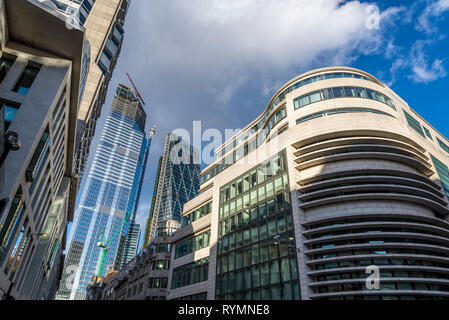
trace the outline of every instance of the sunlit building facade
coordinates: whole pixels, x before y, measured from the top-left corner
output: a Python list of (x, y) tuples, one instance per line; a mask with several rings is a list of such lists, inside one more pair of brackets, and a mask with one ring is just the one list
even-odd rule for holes
[[(199, 195), (184, 205), (181, 229), (174, 234), (168, 298), (172, 299), (265, 300), (370, 300), (436, 300), (449, 298), (449, 205), (449, 141), (419, 115), (393, 91), (373, 76), (360, 70), (344, 67), (331, 67), (311, 71), (299, 76), (282, 86), (269, 102), (264, 112), (243, 130), (216, 150), (217, 160), (202, 171)], [(369, 265), (379, 269), (380, 288), (366, 287)]]
[[(94, 275), (100, 274), (105, 275), (107, 270), (113, 269), (116, 264), (126, 264), (137, 249), (136, 230), (139, 226), (135, 224), (136, 205), (142, 182), (150, 141), (145, 133), (146, 115), (140, 101), (128, 87), (119, 85), (103, 131), (85, 184), (81, 192), (74, 221), (69, 240), (69, 248), (57, 299), (69, 299), (84, 300), (86, 295), (86, 287)], [(101, 250), (97, 243), (104, 238), (109, 248), (102, 271), (100, 262)]]
[(76, 149), (74, 168), (74, 173), (83, 176), (89, 153), (89, 148), (95, 133), (97, 121), (101, 114), (101, 110), (105, 102), (108, 86), (120, 54), (124, 36), (124, 24), (131, 0), (50, 0), (45, 3), (52, 3), (57, 10), (66, 16), (66, 23), (69, 28), (73, 25), (83, 26), (86, 30), (86, 36), (90, 44), (90, 52), (88, 53), (89, 73), (85, 74), (85, 86), (78, 114)]
[(89, 48), (83, 27), (68, 29), (64, 15), (36, 0), (0, 0), (0, 103), (2, 107), (2, 143), (5, 142), (5, 132), (9, 142), (1, 160), (0, 170), (5, 174), (0, 195), (0, 299), (39, 300), (53, 298), (58, 284), (62, 266), (67, 225), (73, 218), (78, 177), (72, 176), (72, 169), (75, 140), (76, 116), (84, 84), (82, 75), (87, 73), (86, 57)]

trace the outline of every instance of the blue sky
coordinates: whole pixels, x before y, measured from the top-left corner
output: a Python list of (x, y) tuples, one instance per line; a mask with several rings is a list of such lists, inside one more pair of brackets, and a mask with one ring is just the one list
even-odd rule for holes
[[(356, 67), (369, 72), (388, 85), (442, 134), (449, 138), (448, 84), (449, 56), (449, 0), (397, 0), (368, 1), (306, 0), (132, 0), (125, 27), (126, 33), (122, 52), (110, 86), (108, 96), (91, 150), (92, 155), (116, 87), (119, 82), (129, 84), (125, 72), (130, 72), (147, 104), (148, 130), (154, 123), (158, 126), (149, 159), (137, 220), (144, 225), (149, 213), (158, 157), (162, 154), (165, 133), (178, 128), (192, 129), (192, 121), (201, 121), (203, 129), (214, 128), (221, 130), (242, 128), (262, 113), (271, 97), (283, 83), (302, 73), (315, 68), (336, 65)], [(376, 20), (370, 5), (376, 5), (380, 11), (379, 29), (374, 28)]]

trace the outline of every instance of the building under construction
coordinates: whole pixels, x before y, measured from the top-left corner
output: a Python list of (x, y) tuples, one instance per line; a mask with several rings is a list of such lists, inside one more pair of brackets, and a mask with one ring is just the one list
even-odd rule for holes
[(91, 167), (87, 173), (85, 185), (81, 187), (77, 210), (69, 241), (69, 248), (57, 299), (77, 299), (84, 300), (86, 296), (86, 288), (93, 276), (102, 277), (108, 269), (125, 265), (137, 252), (138, 240), (140, 229), (135, 223), (135, 217), (139, 200), (146, 163), (154, 129), (150, 130), (150, 136), (145, 135), (146, 114), (143, 108), (141, 100), (135, 91), (123, 85), (119, 85), (98, 144)]

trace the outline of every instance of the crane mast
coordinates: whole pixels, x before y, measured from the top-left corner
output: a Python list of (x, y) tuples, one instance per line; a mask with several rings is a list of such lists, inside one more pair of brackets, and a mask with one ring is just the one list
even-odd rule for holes
[(130, 73), (126, 73), (126, 74), (134, 89), (136, 93), (136, 95), (140, 100), (144, 106), (146, 105), (136, 86), (134, 82), (129, 74)]

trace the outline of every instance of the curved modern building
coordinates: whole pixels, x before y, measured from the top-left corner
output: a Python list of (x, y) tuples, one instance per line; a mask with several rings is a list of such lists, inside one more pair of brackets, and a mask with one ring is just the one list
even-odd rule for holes
[[(201, 173), (200, 195), (185, 205), (183, 216), (186, 222), (175, 235), (169, 299), (191, 299), (207, 295), (207, 299), (299, 299), (312, 300), (335, 299), (345, 300), (360, 299), (449, 299), (449, 171), (449, 141), (414, 111), (392, 90), (368, 73), (348, 67), (332, 67), (310, 71), (288, 82), (276, 93), (260, 116), (216, 151), (218, 159)], [(366, 286), (372, 275), (371, 270), (379, 270), (380, 287)], [(202, 241), (207, 231), (209, 240), (206, 246)], [(204, 212), (204, 205), (211, 209)]]

